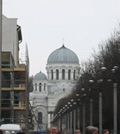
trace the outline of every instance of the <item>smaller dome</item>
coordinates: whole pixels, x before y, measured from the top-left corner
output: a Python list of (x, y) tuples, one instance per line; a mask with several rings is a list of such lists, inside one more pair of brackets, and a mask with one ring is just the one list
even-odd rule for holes
[(37, 73), (34, 77), (34, 80), (47, 80), (47, 78), (45, 74), (40, 71), (41, 72)]

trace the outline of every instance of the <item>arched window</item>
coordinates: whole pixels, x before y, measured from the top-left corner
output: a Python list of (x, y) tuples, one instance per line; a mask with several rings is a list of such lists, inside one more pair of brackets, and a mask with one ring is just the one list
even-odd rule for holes
[(42, 89), (42, 84), (40, 82), (39, 84), (39, 89), (40, 93)]
[(46, 84), (44, 82), (44, 92), (46, 89)]
[(37, 83), (35, 83), (35, 91), (37, 91)]
[(57, 68), (56, 73), (56, 80), (59, 80), (59, 70)]
[(51, 78), (53, 81), (53, 70), (51, 70)]
[(38, 115), (38, 123), (41, 124), (42, 124), (42, 112), (39, 112)]
[(73, 78), (75, 81), (76, 77), (76, 70), (74, 70)]
[(71, 78), (71, 70), (69, 68), (68, 73), (68, 80), (72, 79)]
[(62, 80), (66, 79), (65, 78), (65, 69), (62, 69)]

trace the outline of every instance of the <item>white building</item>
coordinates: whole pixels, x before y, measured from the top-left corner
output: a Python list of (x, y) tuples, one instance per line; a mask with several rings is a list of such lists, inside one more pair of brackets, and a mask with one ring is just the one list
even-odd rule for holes
[(33, 80), (33, 91), (34, 92), (30, 93), (30, 101), (33, 108), (35, 114), (38, 120), (38, 124), (36, 121), (35, 124), (35, 130), (39, 129), (38, 128), (38, 126), (40, 126), (42, 130), (46, 130), (46, 129), (51, 127), (50, 124), (51, 119), (52, 121), (53, 113), (54, 111), (58, 101), (62, 98), (71, 93), (76, 83), (77, 79), (79, 76), (80, 68), (79, 64), (79, 60), (76, 54), (71, 50), (67, 48), (63, 45), (63, 46), (56, 50), (52, 52), (48, 58), (46, 67), (47, 73), (47, 77), (44, 73), (40, 72), (36, 74)]
[(16, 66), (18, 66), (19, 62), (19, 45), (22, 41), (21, 27), (18, 25), (17, 24), (17, 18), (7, 18), (7, 17), (3, 15), (2, 18), (2, 52), (11, 52), (12, 55), (14, 59), (15, 65)]

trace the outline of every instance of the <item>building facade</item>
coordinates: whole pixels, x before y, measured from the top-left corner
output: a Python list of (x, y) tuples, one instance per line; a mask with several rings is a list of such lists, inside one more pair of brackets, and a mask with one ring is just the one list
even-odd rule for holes
[(24, 129), (28, 129), (28, 101), (28, 85), (29, 65), (29, 59), (27, 54), (26, 57), (26, 63), (22, 63), (22, 65), (19, 61), (19, 46), (22, 41), (22, 37), (21, 28), (18, 24), (17, 26), (17, 19), (11, 18), (10, 19), (4, 16), (2, 18), (2, 48), (1, 75), (1, 87), (0, 92), (1, 90), (1, 109), (0, 107), (1, 113), (2, 123), (8, 124), (9, 123), (13, 123), (20, 124)]
[(51, 122), (53, 118), (53, 113), (57, 104), (60, 99), (70, 94), (72, 90), (73, 90), (78, 78), (79, 78), (80, 69), (79, 60), (77, 56), (74, 52), (63, 45), (63, 46), (58, 49), (57, 49), (50, 54), (48, 58), (46, 68), (47, 72), (47, 76), (43, 73), (41, 71), (34, 76), (33, 81), (33, 92), (30, 93), (30, 102), (35, 115), (34, 120), (34, 125), (35, 125), (34, 129), (37, 130), (39, 129), (46, 130), (46, 129), (51, 127), (50, 121)]

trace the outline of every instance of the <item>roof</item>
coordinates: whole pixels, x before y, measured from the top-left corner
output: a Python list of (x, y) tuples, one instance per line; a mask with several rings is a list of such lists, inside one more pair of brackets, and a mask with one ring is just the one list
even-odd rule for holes
[(47, 80), (47, 78), (45, 74), (40, 71), (40, 72), (35, 75), (34, 80)]
[(59, 64), (63, 63), (66, 64), (64, 63), (69, 64), (79, 64), (79, 60), (76, 54), (71, 50), (67, 48), (63, 45), (63, 46), (58, 49), (57, 49), (51, 53), (49, 57), (48, 56), (47, 64), (57, 64), (55, 63)]

